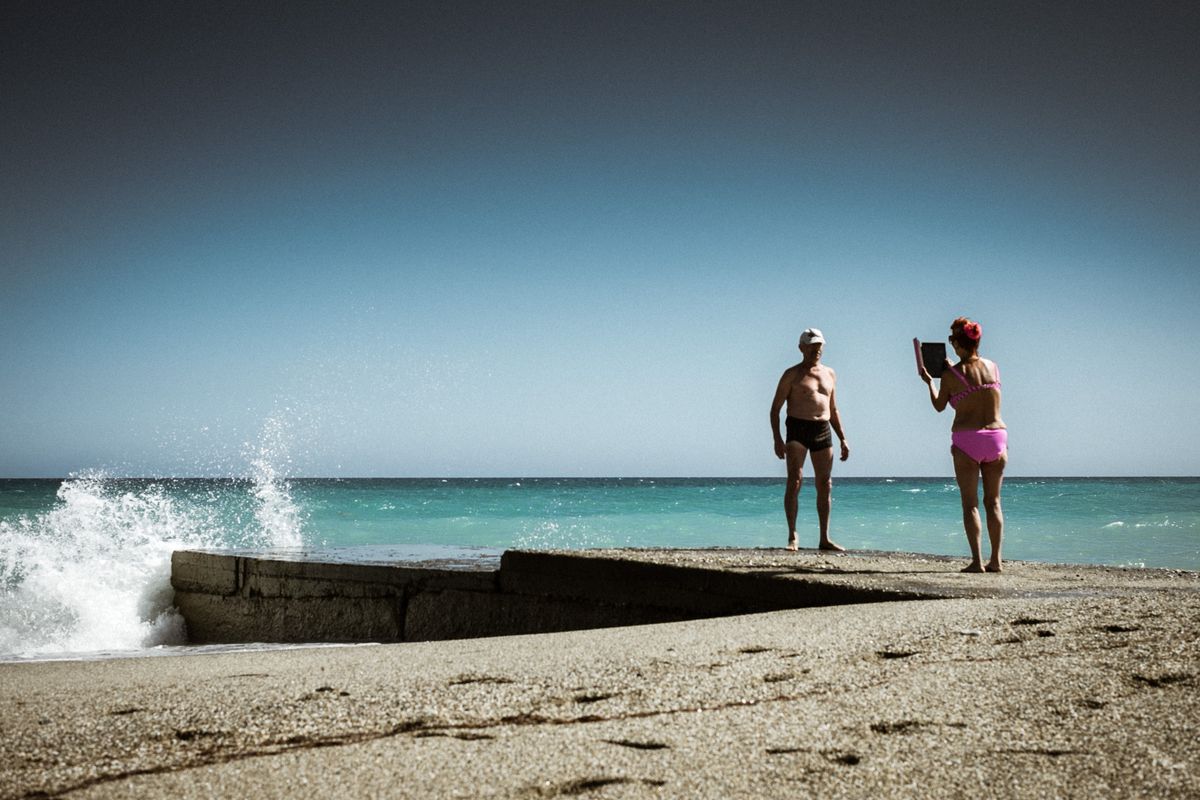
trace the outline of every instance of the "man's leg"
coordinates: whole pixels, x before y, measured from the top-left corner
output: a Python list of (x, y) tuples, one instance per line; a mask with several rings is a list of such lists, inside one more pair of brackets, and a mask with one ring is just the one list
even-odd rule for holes
[(987, 572), (1001, 572), (1002, 568), (1001, 546), (1002, 542), (1004, 521), (1001, 505), (1000, 496), (1003, 474), (1007, 461), (1007, 452), (998, 459), (981, 465), (984, 494), (984, 504), (991, 548), (991, 557), (985, 568)]
[(796, 527), (798, 511), (798, 498), (802, 481), (802, 470), (807, 453), (807, 449), (796, 441), (787, 442), (786, 449), (787, 481), (785, 487), (784, 505), (789, 531), (787, 549), (792, 550), (798, 549), (798, 541)]
[(952, 450), (956, 479), (960, 492), (964, 528), (973, 559), (964, 572), (983, 572), (983, 565), (981, 555), (981, 523), (978, 508), (978, 486), (980, 474), (979, 464), (955, 447)]
[(816, 493), (816, 501), (820, 534), (819, 550), (844, 551), (845, 548), (832, 541), (829, 537), (829, 522), (831, 507), (832, 480), (831, 475), (834, 458), (834, 449), (830, 447), (811, 453)]

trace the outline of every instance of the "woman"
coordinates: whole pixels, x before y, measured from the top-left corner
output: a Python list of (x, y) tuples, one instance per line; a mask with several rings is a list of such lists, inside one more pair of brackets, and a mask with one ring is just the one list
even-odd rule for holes
[[(963, 572), (1002, 572), (1001, 546), (1004, 522), (1000, 498), (1003, 474), (1007, 461), (1007, 430), (1000, 416), (1001, 396), (998, 366), (978, 355), (982, 332), (980, 324), (961, 317), (952, 322), (949, 340), (960, 360), (956, 366), (947, 361), (938, 392), (933, 389), (933, 379), (924, 367), (920, 368), (921, 379), (928, 385), (932, 405), (939, 414), (948, 404), (955, 410), (951, 451), (962, 502), (964, 526), (972, 556), (972, 562)], [(984, 503), (992, 555), (985, 567), (981, 557), (981, 525), (978, 507), (978, 486), (981, 474), (984, 488)]]

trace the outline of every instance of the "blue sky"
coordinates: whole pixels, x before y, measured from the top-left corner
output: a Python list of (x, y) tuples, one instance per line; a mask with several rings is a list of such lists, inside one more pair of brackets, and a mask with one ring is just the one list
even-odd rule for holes
[(766, 419), (772, 392), (804, 326), (823, 328), (853, 455), (836, 475), (949, 475), (949, 416), (934, 414), (912, 367), (911, 337), (942, 341), (952, 318), (965, 313), (984, 324), (984, 354), (1001, 363), (1012, 475), (1198, 475), (1200, 384), (1191, 354), (1200, 289), (1200, 12), (1190, 4), (862, 4), (802, 3), (291, 4), (284, 10), (218, 4), (97, 7), (15, 2), (3, 11), (0, 237), (0, 339), (7, 345), (0, 380), (0, 476), (58, 476), (89, 469), (136, 475), (244, 474), (268, 431), (285, 431), (270, 451), (287, 474), (361, 476), (781, 475)]

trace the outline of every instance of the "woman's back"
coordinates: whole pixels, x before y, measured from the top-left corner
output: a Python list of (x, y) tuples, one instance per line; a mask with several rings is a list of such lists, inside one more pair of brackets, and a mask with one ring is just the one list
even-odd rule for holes
[(992, 362), (979, 357), (961, 361), (943, 374), (943, 382), (950, 381), (950, 403), (955, 409), (955, 417), (952, 427), (952, 431), (1006, 428), (1000, 416), (1001, 397), (998, 367)]

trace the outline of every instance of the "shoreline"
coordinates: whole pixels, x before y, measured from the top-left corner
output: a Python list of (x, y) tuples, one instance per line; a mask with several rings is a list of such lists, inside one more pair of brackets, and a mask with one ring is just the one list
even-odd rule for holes
[[(695, 797), (898, 794), (959, 795), (985, 790), (990, 796), (1197, 796), (1200, 787), (1200, 574), (1083, 566), (1049, 570), (1015, 561), (1008, 574), (969, 578), (1006, 584), (1007, 596), (912, 600), (788, 610), (629, 627), (361, 647), (322, 647), (155, 658), (0, 664), (0, 797), (169, 795), (198, 797), (254, 791), (269, 797), (336, 795), (542, 797)], [(961, 580), (938, 560), (859, 559), (805, 551), (789, 555), (792, 565), (832, 580)], [(728, 551), (692, 551), (691, 558), (724, 560)]]

